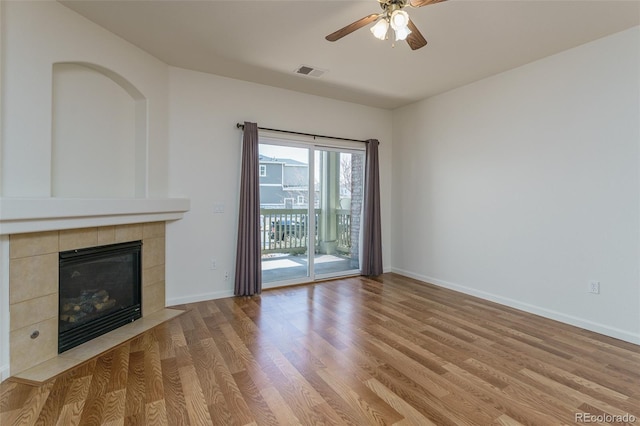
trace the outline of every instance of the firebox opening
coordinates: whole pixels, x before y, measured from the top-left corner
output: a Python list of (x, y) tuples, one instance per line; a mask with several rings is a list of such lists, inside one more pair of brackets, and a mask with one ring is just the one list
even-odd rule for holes
[(59, 315), (58, 354), (63, 352), (135, 320), (141, 318), (141, 240), (124, 243), (59, 252)]

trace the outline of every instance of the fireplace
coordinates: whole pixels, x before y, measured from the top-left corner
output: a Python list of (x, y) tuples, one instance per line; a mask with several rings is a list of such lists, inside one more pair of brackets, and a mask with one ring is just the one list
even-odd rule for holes
[(58, 354), (135, 320), (141, 318), (141, 241), (130, 242), (65, 251), (59, 253), (59, 301)]
[[(7, 303), (7, 308), (0, 311), (9, 313), (10, 321), (0, 320), (1, 329), (6, 329), (10, 338), (7, 347), (0, 338), (0, 347), (9, 349), (9, 368), (2, 370), (2, 354), (0, 354), (0, 373), (2, 380), (12, 376), (35, 382), (44, 381), (42, 372), (47, 371), (47, 380), (61, 373), (72, 364), (85, 361), (95, 354), (91, 349), (99, 351), (113, 346), (127, 336), (132, 337), (129, 331), (145, 329), (166, 313), (165, 278), (165, 220), (154, 220), (149, 222), (83, 227), (71, 227), (67, 229), (24, 232), (14, 229), (15, 233), (9, 235), (9, 247), (5, 250), (6, 234), (0, 235), (0, 258), (7, 256), (1, 263), (8, 262), (8, 277), (9, 296), (3, 301)], [(148, 317), (150, 321), (136, 321), (118, 329), (112, 337), (105, 335), (63, 353), (58, 354), (59, 310), (59, 282), (60, 252), (82, 250), (90, 247), (103, 246), (142, 240), (141, 258), (142, 276), (141, 290), (142, 318)], [(0, 232), (7, 232), (5, 216), (0, 221)], [(52, 210), (40, 205), (42, 211), (53, 210), (59, 214), (61, 210), (57, 204)], [(30, 220), (28, 226), (40, 225), (38, 221)], [(93, 200), (83, 212), (94, 206)], [(146, 216), (136, 213), (136, 220)], [(59, 226), (60, 219), (51, 226)], [(9, 323), (12, 331), (8, 333)], [(122, 220), (121, 214), (117, 220)]]

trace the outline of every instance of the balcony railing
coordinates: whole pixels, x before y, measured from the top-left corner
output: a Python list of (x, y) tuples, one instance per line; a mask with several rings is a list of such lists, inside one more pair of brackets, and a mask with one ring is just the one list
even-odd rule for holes
[(341, 251), (346, 253), (350, 253), (351, 245), (351, 214), (350, 210), (338, 209), (340, 210), (336, 210), (337, 228), (337, 247), (338, 251)]
[[(261, 209), (261, 249), (263, 254), (272, 253), (302, 254), (308, 251), (309, 220), (307, 209)], [(349, 210), (335, 210), (337, 231), (337, 250), (344, 253), (349, 253), (351, 248), (351, 215)], [(322, 213), (322, 209), (315, 209), (315, 245), (314, 252), (318, 252), (320, 245), (320, 239), (318, 233), (320, 217)]]

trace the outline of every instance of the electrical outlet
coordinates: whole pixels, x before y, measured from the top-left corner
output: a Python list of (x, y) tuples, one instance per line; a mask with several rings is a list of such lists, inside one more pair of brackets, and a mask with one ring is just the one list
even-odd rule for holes
[(227, 272), (225, 272), (224, 279), (226, 281), (228, 281), (229, 277), (229, 273)]
[(211, 270), (216, 270), (217, 268), (217, 263), (216, 259), (211, 258), (209, 268)]
[(589, 284), (588, 292), (594, 294), (599, 294), (600, 292), (600, 282), (596, 281), (590, 281)]

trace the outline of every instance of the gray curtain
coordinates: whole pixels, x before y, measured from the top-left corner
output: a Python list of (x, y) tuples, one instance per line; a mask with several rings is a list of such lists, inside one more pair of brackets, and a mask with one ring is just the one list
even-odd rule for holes
[(376, 276), (383, 273), (382, 256), (381, 223), (380, 207), (379, 172), (378, 140), (372, 139), (367, 141), (365, 165), (365, 174), (362, 225), (362, 266), (361, 271), (362, 275), (371, 276)]
[(259, 171), (259, 151), (258, 128), (256, 123), (245, 122), (243, 136), (239, 215), (234, 294), (238, 296), (250, 296), (260, 293), (262, 288), (261, 271), (260, 222)]

